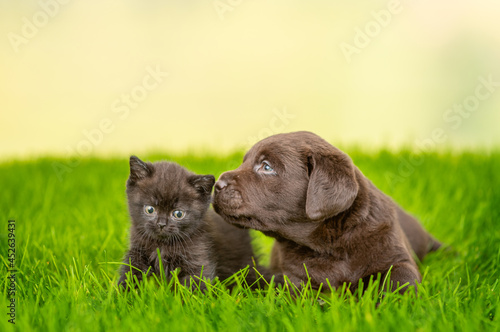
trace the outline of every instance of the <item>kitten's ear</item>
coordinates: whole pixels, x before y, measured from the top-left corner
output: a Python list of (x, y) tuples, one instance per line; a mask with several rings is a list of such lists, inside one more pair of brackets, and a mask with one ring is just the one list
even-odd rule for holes
[(190, 182), (200, 193), (205, 194), (210, 194), (215, 183), (215, 177), (212, 175), (194, 175), (190, 180)]
[(132, 184), (138, 181), (139, 180), (143, 179), (152, 175), (153, 171), (152, 165), (150, 163), (146, 163), (141, 160), (137, 157), (135, 156), (131, 156), (130, 159), (130, 175), (129, 180)]

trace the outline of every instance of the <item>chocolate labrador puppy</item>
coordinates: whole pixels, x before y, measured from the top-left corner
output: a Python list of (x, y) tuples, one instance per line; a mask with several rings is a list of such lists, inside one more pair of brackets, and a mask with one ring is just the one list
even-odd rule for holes
[(223, 173), (215, 185), (214, 208), (229, 224), (258, 230), (276, 239), (272, 252), (271, 267), (279, 282), (284, 274), (297, 286), (310, 275), (312, 286), (317, 289), (327, 278), (332, 286), (337, 287), (350, 283), (353, 292), (361, 278), (366, 281), (380, 273), (384, 278), (390, 270), (393, 290), (408, 283), (401, 291), (422, 281), (413, 253), (420, 259), (440, 247), (440, 243), (424, 230), (417, 220), (405, 212), (389, 197), (376, 188), (361, 172), (347, 155), (318, 136), (309, 132), (294, 132), (271, 136), (255, 144), (244, 157), (242, 165), (238, 169)]

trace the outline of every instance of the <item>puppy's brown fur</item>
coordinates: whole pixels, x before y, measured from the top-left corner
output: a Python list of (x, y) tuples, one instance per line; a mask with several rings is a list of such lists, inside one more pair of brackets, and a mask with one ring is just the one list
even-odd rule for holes
[(307, 279), (304, 263), (313, 286), (317, 288), (328, 279), (332, 286), (337, 287), (350, 282), (354, 290), (360, 278), (366, 280), (380, 273), (385, 276), (390, 269), (393, 288), (406, 283), (415, 286), (422, 279), (412, 253), (421, 259), (430, 251), (435, 250), (441, 245), (425, 231), (416, 220), (401, 209), (392, 200), (373, 185), (354, 165), (348, 156), (313, 133), (307, 132), (295, 132), (271, 136), (255, 144), (244, 157), (242, 165), (238, 169), (223, 173), (216, 184), (213, 208), (228, 222), (241, 227), (259, 230), (277, 239), (272, 251), (271, 268), (278, 275), (287, 275), (296, 285)]

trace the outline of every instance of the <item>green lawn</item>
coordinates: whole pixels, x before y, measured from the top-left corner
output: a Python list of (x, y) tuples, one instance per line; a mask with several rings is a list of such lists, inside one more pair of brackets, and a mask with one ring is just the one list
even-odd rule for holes
[[(8, 322), (8, 287), (11, 280), (7, 279), (8, 219), (15, 219), (16, 272), (16, 328), (20, 331), (105, 331), (194, 330), (247, 331), (251, 330), (406, 331), (500, 330), (500, 284), (500, 153), (432, 153), (421, 155), (419, 160), (412, 159), (407, 151), (367, 153), (354, 149), (345, 149), (365, 175), (406, 209), (418, 217), (429, 231), (453, 249), (433, 253), (420, 265), (423, 278), (418, 299), (412, 295), (378, 294), (372, 285), (364, 295), (346, 293), (341, 290), (319, 294), (307, 290), (300, 295), (289, 289), (271, 289), (251, 291), (244, 287), (237, 287), (230, 292), (217, 282), (204, 294), (187, 290), (175, 283), (149, 279), (138, 292), (122, 293), (116, 290), (117, 270), (128, 243), (129, 222), (125, 197), (125, 182), (128, 175), (128, 159), (86, 159), (75, 167), (66, 166), (64, 175), (53, 170), (54, 159), (39, 159), (31, 161), (7, 162), (0, 164), (0, 248), (2, 284), (0, 331), (14, 331), (14, 326)], [(140, 158), (153, 161), (163, 159), (173, 160), (195, 172), (218, 175), (225, 170), (236, 168), (242, 158), (242, 153), (223, 157), (207, 156), (201, 157), (152, 154)], [(264, 262), (268, 262), (268, 252), (273, 241), (255, 233), (255, 245)], [(69, 160), (55, 160), (64, 164)]]

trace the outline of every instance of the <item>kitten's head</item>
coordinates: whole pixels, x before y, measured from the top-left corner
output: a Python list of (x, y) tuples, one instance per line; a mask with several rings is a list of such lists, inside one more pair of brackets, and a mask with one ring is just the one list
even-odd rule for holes
[(130, 174), (127, 184), (127, 194), (129, 209), (135, 234), (147, 240), (174, 241), (189, 237), (199, 229), (202, 224), (204, 216), (209, 207), (211, 199), (211, 193), (215, 180), (214, 175), (197, 175), (174, 163), (164, 162), (147, 163), (134, 156), (130, 156)]

